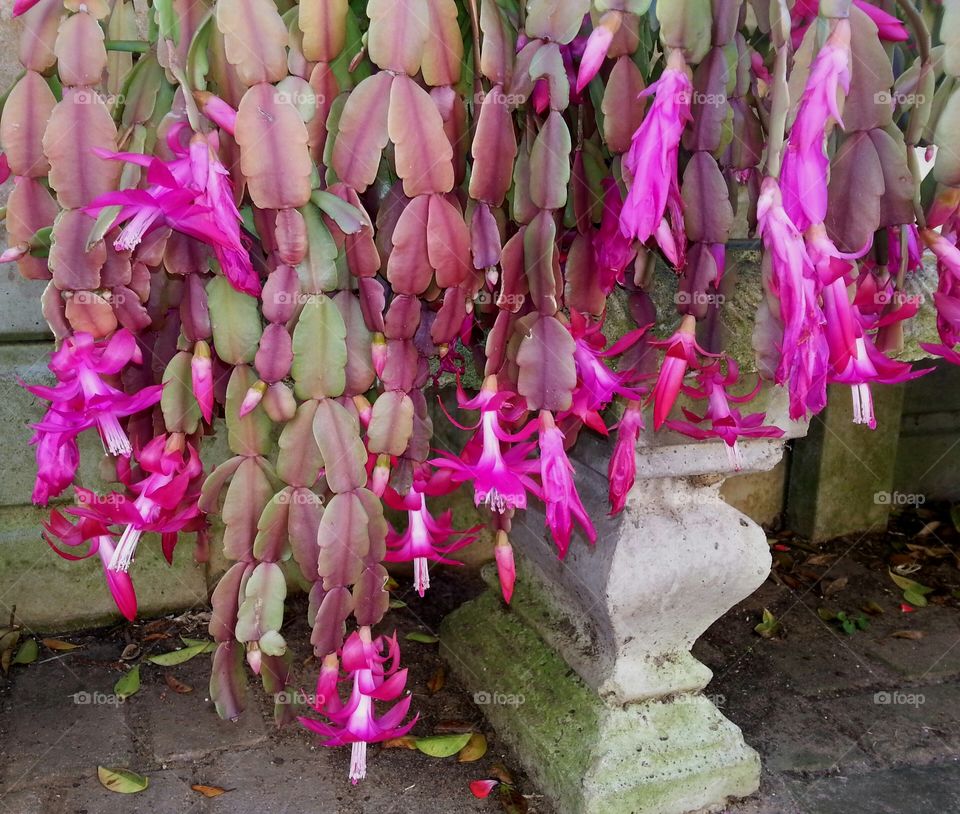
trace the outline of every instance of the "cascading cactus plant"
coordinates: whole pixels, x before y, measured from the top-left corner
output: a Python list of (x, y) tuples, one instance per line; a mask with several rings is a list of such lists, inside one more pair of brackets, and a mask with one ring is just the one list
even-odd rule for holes
[[(6, 96), (0, 126), (4, 173), (15, 177), (5, 214), (10, 260), (26, 278), (49, 280), (41, 305), (58, 344), (50, 363), (57, 386), (29, 388), (49, 406), (35, 430), (38, 505), (64, 494), (76, 480), (79, 432), (96, 427), (119, 486), (110, 501), (76, 485), (77, 506), (53, 511), (44, 535), (63, 557), (99, 555), (119, 609), (134, 616), (135, 551), (143, 531), (159, 531), (169, 560), (180, 531), (197, 533), (197, 557), (207, 557), (208, 515), (220, 515), (227, 570), (213, 594), (211, 695), (221, 716), (234, 718), (244, 709), (245, 662), (279, 700), (277, 720), (293, 720), (289, 654), (282, 632), (287, 581), (279, 563), (291, 559), (309, 586), (311, 643), (321, 668), (314, 718), (302, 719), (330, 745), (353, 744), (352, 780), (364, 777), (366, 743), (405, 732), (409, 695), (381, 715), (374, 704), (400, 699), (405, 681), (396, 640), (374, 634), (389, 606), (385, 561), (413, 560), (417, 592), (429, 588), (429, 569), (475, 538), (429, 510), (435, 496), (470, 487), (492, 528), (505, 599), (513, 590), (512, 516), (540, 500), (561, 558), (578, 528), (591, 544), (597, 537), (566, 453), (583, 429), (608, 434), (610, 404), (624, 400), (609, 468), (611, 509), (620, 512), (635, 479), (634, 448), (650, 401), (655, 427), (725, 442), (736, 465), (739, 438), (779, 436), (762, 413), (741, 414), (740, 365), (726, 355), (720, 315), (728, 278), (724, 254), (737, 216), (763, 241), (763, 291), (754, 337), (759, 373), (788, 389), (795, 420), (822, 410), (831, 381), (853, 387), (856, 420), (874, 426), (870, 386), (920, 375), (894, 358), (920, 305), (904, 293), (929, 247), (940, 274), (933, 300), (941, 343), (924, 345), (929, 352), (960, 363), (960, 145), (960, 2), (928, 0), (506, 0), (153, 0), (144, 19), (127, 0), (20, 0), (23, 73)], [(463, 450), (436, 449), (430, 407), (439, 383), (457, 384), (459, 408), (478, 417)], [(221, 426), (233, 457), (202, 474), (201, 444)], [(602, 329), (610, 300), (616, 297), (637, 325), (609, 343)], [(677, 277), (676, 314), (659, 314), (651, 292), (662, 274)], [(670, 418), (680, 394), (707, 401), (704, 413)], [(390, 527), (383, 505), (406, 515), (407, 528)]]

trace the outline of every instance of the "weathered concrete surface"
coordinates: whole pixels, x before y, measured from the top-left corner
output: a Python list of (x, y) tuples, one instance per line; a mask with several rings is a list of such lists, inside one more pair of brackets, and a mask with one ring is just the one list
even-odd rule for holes
[(789, 452), (785, 452), (783, 459), (769, 471), (730, 476), (724, 481), (720, 489), (720, 496), (732, 506), (746, 515), (755, 522), (762, 525), (775, 525), (784, 510), (787, 474), (789, 469)]
[(849, 386), (833, 384), (828, 387), (828, 405), (821, 414), (812, 418), (807, 437), (794, 442), (787, 500), (787, 526), (812, 540), (826, 540), (854, 531), (883, 530), (894, 501), (894, 470), (896, 461), (904, 387), (900, 385), (874, 386), (873, 391), (877, 428), (873, 430), (866, 426), (853, 423), (852, 399)]

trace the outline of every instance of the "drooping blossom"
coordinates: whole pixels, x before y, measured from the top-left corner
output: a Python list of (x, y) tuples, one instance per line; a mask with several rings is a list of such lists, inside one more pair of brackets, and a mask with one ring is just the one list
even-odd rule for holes
[(695, 336), (696, 319), (691, 315), (685, 315), (673, 335), (665, 340), (650, 342), (653, 346), (665, 348), (665, 355), (651, 397), (654, 404), (654, 426), (657, 430), (664, 424), (679, 395), (684, 377), (690, 369), (698, 370), (701, 366), (700, 356), (713, 356), (698, 345)]
[[(130, 574), (123, 572), (116, 572), (108, 567), (115, 550), (113, 538), (107, 528), (96, 520), (83, 518), (75, 525), (57, 511), (52, 510), (49, 520), (43, 522), (45, 540), (55, 552), (65, 559), (77, 561), (97, 554), (100, 558), (107, 586), (118, 609), (124, 617), (131, 621), (135, 620), (137, 609), (137, 600)], [(78, 547), (89, 542), (86, 553), (77, 555), (61, 549), (54, 541), (55, 539), (70, 547)]]
[[(685, 125), (691, 118), (690, 108), (693, 88), (689, 70), (684, 62), (680, 49), (671, 52), (661, 77), (644, 90), (642, 95), (654, 95), (654, 100), (633, 137), (629, 151), (624, 157), (623, 163), (631, 178), (629, 192), (620, 216), (620, 229), (625, 236), (645, 242), (658, 230), (671, 201), (675, 204), (672, 215), (675, 219), (681, 212), (679, 189), (677, 177), (679, 145)], [(682, 232), (682, 222), (673, 224), (673, 228)]]
[(494, 549), (495, 561), (502, 593), (505, 602), (509, 604), (513, 595), (516, 578), (516, 569), (513, 549), (505, 530), (501, 529), (497, 533)]
[(91, 427), (97, 427), (106, 451), (113, 455), (130, 456), (131, 443), (118, 421), (159, 402), (162, 386), (146, 387), (137, 393), (127, 394), (107, 383), (104, 377), (113, 377), (129, 364), (142, 364), (142, 355), (134, 336), (127, 329), (119, 329), (107, 340), (96, 341), (91, 334), (80, 332), (66, 338), (51, 356), (49, 367), (58, 380), (55, 386), (23, 385), (32, 395), (51, 403), (44, 417), (32, 426), (35, 431), (31, 443), (36, 446), (38, 472), (33, 497), (34, 502), (42, 504), (63, 492), (75, 475), (79, 457), (76, 438), (79, 433)]
[(775, 376), (776, 383), (787, 386), (790, 398), (790, 417), (796, 419), (821, 410), (826, 403), (826, 380), (828, 350), (823, 330), (824, 317), (818, 299), (818, 277), (801, 235), (783, 208), (780, 190), (775, 178), (767, 177), (763, 180), (757, 207), (758, 230), (762, 238), (770, 264), (770, 276), (766, 282), (769, 291), (775, 299), (783, 332), (779, 348), (780, 357)]
[(784, 151), (780, 182), (784, 209), (799, 231), (805, 231), (810, 225), (824, 222), (827, 209), (827, 177), (829, 169), (829, 160), (825, 151), (825, 141), (828, 123), (831, 117), (843, 127), (837, 100), (838, 91), (848, 92), (851, 78), (850, 21), (842, 18), (836, 22), (832, 32), (814, 59)]
[(203, 467), (196, 449), (186, 441), (182, 434), (159, 435), (150, 441), (137, 455), (137, 462), (144, 476), (134, 481), (129, 463), (118, 464), (118, 476), (134, 497), (118, 493), (99, 495), (80, 487), (75, 488), (79, 506), (66, 510), (73, 515), (97, 521), (105, 525), (124, 525), (123, 530), (108, 567), (114, 571), (128, 571), (143, 532), (161, 533), (162, 551), (170, 562), (179, 531), (196, 529), (203, 520), (197, 503), (202, 483)]
[(216, 133), (192, 135), (188, 147), (184, 147), (181, 138), (187, 126), (179, 123), (167, 133), (167, 145), (175, 157), (167, 163), (156, 157), (135, 153), (122, 153), (94, 149), (100, 158), (134, 163), (147, 169), (147, 185), (145, 189), (130, 189), (107, 193), (96, 198), (85, 210), (96, 215), (106, 207), (121, 206), (116, 222), (127, 222), (114, 244), (117, 250), (131, 250), (139, 244), (147, 230), (158, 223), (164, 222), (173, 229), (196, 238), (210, 245), (224, 274), (234, 288), (252, 296), (260, 295), (261, 285), (241, 238), (241, 217), (234, 201), (229, 172), (217, 157), (218, 137)]
[(632, 401), (627, 404), (624, 412), (617, 426), (617, 435), (615, 445), (608, 466), (609, 500), (612, 515), (618, 514), (625, 506), (627, 496), (635, 483), (636, 473), (636, 447), (640, 432), (644, 427), (640, 402)]
[(621, 13), (614, 11), (605, 13), (589, 36), (580, 61), (576, 84), (576, 92), (581, 94), (584, 89), (597, 74), (605, 59), (613, 39), (620, 27), (622, 19)]
[(535, 484), (522, 470), (521, 463), (526, 456), (528, 446), (515, 446), (506, 454), (501, 444), (520, 440), (504, 428), (501, 421), (501, 412), (515, 396), (512, 392), (500, 390), (495, 376), (488, 376), (479, 393), (472, 399), (468, 399), (458, 384), (458, 403), (462, 410), (480, 410), (480, 420), (475, 434), (461, 456), (441, 451), (440, 457), (429, 462), (438, 468), (449, 470), (455, 482), (469, 482), (473, 485), (476, 506), (485, 504), (500, 515), (510, 509), (527, 508), (527, 491), (535, 491)]
[(697, 439), (717, 438), (725, 442), (730, 463), (737, 470), (742, 469), (742, 457), (738, 442), (740, 438), (778, 438), (783, 436), (783, 430), (775, 426), (764, 426), (765, 413), (761, 412), (744, 415), (730, 404), (746, 403), (755, 397), (761, 386), (759, 378), (753, 391), (741, 396), (733, 396), (728, 389), (739, 381), (739, 367), (732, 359), (726, 359), (726, 372), (720, 360), (714, 362), (701, 368), (698, 372), (699, 387), (683, 387), (683, 391), (690, 399), (707, 399), (707, 407), (702, 417), (684, 407), (683, 412), (688, 421), (670, 420), (665, 423), (671, 429)]
[(569, 548), (574, 522), (578, 522), (591, 543), (595, 543), (597, 535), (589, 516), (584, 508), (573, 479), (574, 471), (564, 448), (564, 434), (556, 425), (553, 415), (548, 411), (541, 411), (539, 422), (539, 463), (542, 493), (541, 497), (546, 507), (546, 520), (558, 548), (560, 557), (564, 558)]
[(300, 724), (324, 738), (322, 745), (332, 747), (348, 744), (352, 746), (350, 778), (354, 785), (366, 776), (366, 744), (404, 736), (411, 730), (419, 716), (403, 724), (413, 697), (408, 693), (383, 715), (377, 717), (375, 702), (395, 702), (405, 690), (407, 669), (399, 669), (400, 654), (396, 636), (389, 638), (382, 636), (372, 639), (369, 627), (363, 627), (349, 636), (342, 648), (342, 667), (351, 686), (349, 698), (341, 703), (329, 679), (324, 683), (323, 702), (316, 704), (315, 709), (327, 719), (320, 721), (306, 717), (299, 717)]
[(237, 111), (225, 101), (214, 94), (207, 91), (195, 90), (193, 95), (202, 113), (226, 132), (232, 136), (235, 134)]
[(414, 565), (414, 584), (421, 598), (430, 585), (429, 576), (429, 561), (452, 565), (461, 565), (457, 560), (449, 559), (448, 555), (471, 544), (475, 540), (474, 529), (463, 531), (455, 530), (452, 525), (452, 511), (448, 510), (435, 519), (427, 508), (424, 494), (415, 487), (411, 488), (400, 507), (407, 509), (408, 523), (406, 530), (401, 534), (390, 528), (386, 543), (388, 551), (384, 559), (388, 562), (407, 562), (412, 560)]

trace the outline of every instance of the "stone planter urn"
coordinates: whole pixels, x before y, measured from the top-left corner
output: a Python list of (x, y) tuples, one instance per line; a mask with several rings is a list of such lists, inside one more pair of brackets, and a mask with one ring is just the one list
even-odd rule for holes
[[(441, 634), (446, 657), (500, 736), (513, 747), (528, 773), (562, 814), (678, 814), (719, 809), (729, 798), (747, 796), (758, 788), (761, 761), (704, 692), (713, 674), (689, 653), (694, 642), (713, 622), (763, 583), (772, 559), (763, 529), (719, 497), (720, 484), (733, 470), (722, 443), (687, 443), (673, 435), (642, 438), (637, 450), (637, 480), (622, 514), (607, 518), (606, 467), (610, 452), (607, 442), (584, 436), (573, 460), (584, 505), (597, 522), (598, 543), (573, 545), (565, 560), (558, 560), (541, 512), (530, 510), (514, 524), (511, 538), (518, 553), (518, 584), (510, 607), (502, 603), (494, 572), (487, 572), (490, 591), (448, 616)], [(789, 428), (785, 438), (742, 442), (743, 472), (767, 471), (779, 461), (787, 438), (802, 434), (804, 427), (788, 422), (779, 391), (768, 408), (771, 420)]]

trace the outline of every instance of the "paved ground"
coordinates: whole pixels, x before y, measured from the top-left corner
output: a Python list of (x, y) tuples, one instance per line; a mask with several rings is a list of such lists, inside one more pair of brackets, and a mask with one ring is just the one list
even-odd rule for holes
[[(902, 536), (840, 540), (814, 551), (782, 539), (775, 574), (756, 594), (715, 624), (697, 645), (694, 653), (716, 672), (708, 692), (760, 753), (765, 766), (761, 793), (728, 809), (734, 814), (898, 814), (960, 812), (960, 614), (953, 591), (960, 586), (953, 533), (935, 530), (918, 539), (914, 530)], [(441, 664), (436, 645), (407, 642), (404, 651), (420, 717), (417, 734), (472, 728), (487, 735), (489, 752), (475, 763), (433, 758), (406, 749), (371, 750), (368, 780), (355, 788), (346, 781), (348, 752), (314, 747), (308, 734), (294, 727), (276, 731), (264, 694), (253, 692), (247, 713), (235, 724), (218, 721), (206, 696), (206, 656), (169, 669), (143, 663), (141, 691), (120, 705), (109, 697), (126, 664), (119, 656), (131, 642), (144, 654), (173, 648), (178, 635), (203, 635), (203, 613), (63, 638), (83, 645), (66, 653), (42, 647), (36, 663), (15, 666), (0, 687), (0, 814), (95, 814), (119, 812), (334, 812), (338, 814), (439, 814), (504, 810), (497, 800), (478, 801), (471, 796), (467, 783), (507, 769), (526, 798), (507, 810), (549, 814), (550, 810), (485, 725), (479, 709), (450, 678), (434, 693), (427, 688)], [(436, 580), (432, 604), (407, 596), (410, 606), (392, 613), (399, 632), (435, 629), (443, 613), (481, 588), (479, 582), (459, 571)], [(905, 614), (900, 591), (886, 573), (890, 564), (921, 566), (910, 577), (934, 588), (930, 606)], [(97, 782), (96, 766), (128, 767), (150, 777), (149, 789), (127, 797), (107, 791)], [(818, 608), (846, 612), (852, 619), (863, 613), (870, 625), (850, 635), (817, 614)], [(765, 607), (783, 624), (784, 636), (764, 640), (753, 632)], [(296, 661), (307, 689), (313, 669), (307, 650), (299, 650)], [(217, 798), (205, 799), (192, 784), (230, 789)], [(193, 690), (179, 694), (167, 683), (167, 674)], [(294, 629), (289, 641), (306, 641), (306, 629)], [(289, 608), (290, 618), (303, 618), (302, 602)]]

